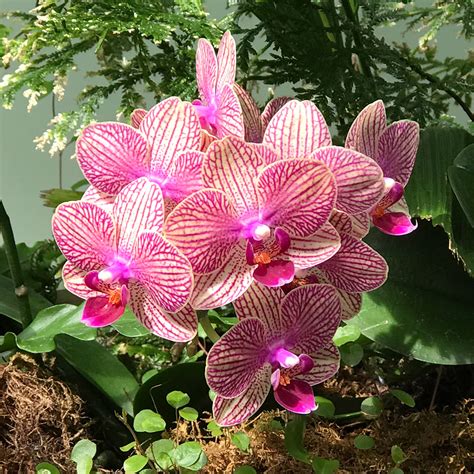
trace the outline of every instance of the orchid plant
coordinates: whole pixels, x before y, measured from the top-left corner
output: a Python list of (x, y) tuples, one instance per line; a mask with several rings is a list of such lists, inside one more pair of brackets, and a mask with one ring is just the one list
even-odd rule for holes
[(387, 278), (388, 268), (384, 258), (362, 241), (371, 224), (394, 236), (414, 231), (402, 194), (410, 175), (418, 143), (418, 124), (403, 120), (387, 127), (382, 101), (367, 106), (356, 119), (348, 135), (345, 147), (333, 146), (329, 129), (319, 109), (312, 102), (278, 98), (269, 102), (262, 114), (249, 93), (236, 83), (236, 45), (230, 33), (224, 33), (217, 54), (208, 40), (200, 39), (195, 63), (200, 98), (190, 104), (172, 96), (148, 110), (138, 109), (131, 115), (131, 125), (116, 122), (98, 123), (86, 127), (77, 141), (77, 160), (91, 186), (80, 201), (61, 204), (53, 217), (53, 234), (67, 261), (63, 271), (65, 287), (86, 301), (81, 319), (89, 326), (105, 326), (119, 319), (127, 305), (151, 332), (168, 340), (184, 342), (194, 338), (197, 330), (196, 310), (209, 310), (233, 303), (239, 322), (215, 342), (207, 357), (207, 383), (215, 392), (214, 415), (217, 422), (225, 427), (244, 421), (260, 408), (272, 388), (278, 404), (294, 413), (308, 413), (316, 409), (312, 387), (335, 375), (339, 367), (339, 353), (331, 341), (342, 319), (349, 319), (361, 310), (362, 293), (378, 288)]

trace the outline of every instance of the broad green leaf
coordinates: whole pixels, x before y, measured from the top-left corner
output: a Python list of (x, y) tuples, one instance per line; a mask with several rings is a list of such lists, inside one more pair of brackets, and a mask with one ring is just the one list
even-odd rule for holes
[(404, 404), (412, 408), (416, 407), (415, 406), (415, 401), (411, 395), (404, 391), (399, 389), (391, 389), (389, 392)]
[(148, 462), (148, 458), (142, 455), (137, 454), (130, 457), (123, 463), (123, 467), (125, 471), (126, 474), (131, 473), (136, 473), (146, 466)]
[[(187, 470), (195, 472), (200, 472), (206, 465), (208, 461), (208, 459), (204, 451), (201, 451), (197, 461), (193, 464), (184, 469)], [(184, 470), (181, 471), (184, 472)]]
[(35, 473), (38, 474), (60, 474), (60, 472), (58, 468), (52, 464), (51, 464), (47, 462), (42, 462), (37, 465), (35, 469)]
[(403, 450), (397, 445), (393, 445), (391, 448), (391, 455), (392, 459), (396, 464), (400, 464), (404, 462), (407, 458), (407, 457)]
[(239, 449), (244, 452), (247, 452), (250, 445), (250, 440), (247, 434), (243, 432), (236, 432), (238, 433), (233, 433), (231, 436), (231, 440), (234, 445)]
[(353, 367), (359, 364), (363, 358), (364, 352), (363, 348), (360, 344), (351, 342), (340, 347), (340, 352), (342, 361), (349, 366)]
[(174, 442), (170, 439), (159, 439), (161, 440), (154, 441), (147, 449), (146, 453), (148, 458), (158, 463), (161, 469), (165, 471), (169, 470), (173, 465), (173, 461), (170, 456), (170, 454), (174, 448)]
[(309, 464), (310, 461), (308, 452), (304, 446), (304, 433), (306, 425), (306, 417), (303, 415), (296, 415), (292, 420), (288, 422), (285, 428), (285, 437), (284, 441), (286, 449), (291, 456), (298, 460)]
[(453, 165), (448, 168), (448, 174), (451, 186), (464, 213), (472, 227), (474, 227), (474, 144), (471, 144), (462, 150), (455, 159)]
[(347, 323), (357, 326), (365, 336), (395, 351), (422, 361), (445, 365), (470, 364), (474, 363), (474, 339), (472, 335), (472, 323), (474, 316), (474, 280), (469, 277), (448, 249), (448, 239), (441, 229), (432, 227), (430, 223), (420, 222), (419, 228), (411, 234), (403, 237), (388, 236), (373, 230), (365, 241), (387, 259), (390, 271), (388, 281), (379, 289), (364, 295), (364, 301), (361, 312)]
[(137, 319), (128, 307), (121, 318), (111, 325), (116, 331), (123, 335), (127, 337), (138, 337), (145, 336), (150, 334), (149, 330), (144, 327)]
[(212, 436), (217, 437), (223, 434), (222, 430), (217, 423), (213, 420), (214, 421), (209, 422), (207, 426), (207, 430), (210, 431)]
[(313, 471), (317, 474), (332, 474), (338, 470), (340, 464), (338, 460), (330, 460), (319, 457), (315, 457), (312, 462)]
[(154, 441), (151, 445), (150, 447), (153, 454), (155, 455), (159, 453), (167, 453), (171, 452), (174, 448), (174, 444), (172, 440), (170, 439), (159, 439), (161, 440)]
[(179, 410), (179, 415), (184, 419), (188, 421), (196, 421), (198, 418), (198, 411), (191, 407), (184, 407)]
[(89, 474), (92, 469), (93, 465), (93, 459), (96, 454), (97, 450), (96, 444), (91, 441), (86, 439), (82, 439), (76, 443), (72, 450), (71, 455), (71, 460), (76, 463), (76, 468), (77, 474)]
[(233, 474), (257, 474), (257, 472), (253, 467), (246, 465), (242, 465), (244, 466), (240, 466), (235, 469)]
[(157, 369), (150, 369), (142, 375), (142, 377), (141, 382), (144, 383), (159, 372), (158, 371)]
[(133, 409), (132, 402), (138, 390), (139, 386), (136, 380), (126, 367), (113, 355), (105, 348), (95, 341), (81, 341), (66, 335), (58, 335), (56, 338), (56, 351), (84, 377), (93, 384), (118, 406), (125, 409), (129, 414), (133, 414)]
[(186, 405), (190, 402), (190, 398), (186, 393), (179, 391), (171, 391), (166, 397), (167, 403), (173, 407), (173, 408), (178, 409)]
[(162, 417), (157, 413), (149, 409), (145, 409), (136, 414), (134, 418), (133, 425), (134, 430), (138, 432), (142, 432), (153, 433), (157, 432), (162, 431), (166, 428), (166, 424)]
[(339, 347), (349, 342), (355, 342), (360, 336), (360, 330), (356, 326), (347, 325), (343, 326), (340, 326), (337, 330), (333, 338), (333, 341), (336, 346)]
[(373, 438), (369, 436), (365, 435), (357, 435), (354, 440), (354, 444), (357, 449), (366, 450), (371, 449), (375, 446), (375, 442)]
[(173, 452), (173, 458), (176, 464), (180, 466), (180, 467), (189, 468), (198, 461), (200, 457), (202, 452), (202, 448), (199, 442), (195, 441), (190, 441), (182, 444), (177, 447)]
[(314, 413), (322, 417), (326, 417), (329, 418), (334, 416), (335, 412), (335, 407), (334, 403), (330, 400), (320, 396), (316, 396), (315, 399), (317, 406), (317, 408)]
[(135, 441), (133, 441), (125, 445), (120, 447), (119, 449), (123, 452), (127, 452), (131, 450), (131, 449), (135, 447)]
[(383, 405), (382, 400), (378, 397), (369, 397), (362, 401), (361, 406), (361, 411), (368, 415), (373, 416), (377, 416), (381, 414), (383, 410)]
[(96, 329), (87, 326), (81, 322), (81, 317), (83, 309), (82, 305), (78, 307), (73, 305), (62, 304), (46, 308), (39, 312), (30, 325), (23, 330), (17, 337), (17, 343), (18, 347), (28, 352), (37, 353), (49, 352), (55, 349), (55, 343), (54, 338), (59, 334), (65, 334), (84, 341), (90, 341), (95, 339), (96, 335)]

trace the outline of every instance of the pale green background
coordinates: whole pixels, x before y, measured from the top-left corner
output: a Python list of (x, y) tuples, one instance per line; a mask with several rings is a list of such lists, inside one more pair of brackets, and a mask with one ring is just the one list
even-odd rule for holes
[[(10, 215), (18, 242), (24, 241), (28, 243), (51, 236), (50, 225), (52, 211), (42, 206), (39, 196), (40, 191), (59, 186), (59, 163), (57, 158), (52, 158), (47, 154), (36, 150), (32, 139), (42, 133), (52, 115), (51, 108), (51, 98), (42, 101), (28, 114), (26, 110), (27, 99), (20, 97), (11, 111), (0, 109), (0, 194)], [(70, 75), (66, 98), (57, 104), (57, 111), (69, 111), (74, 105), (74, 99), (84, 86), (83, 77), (84, 72), (94, 67), (94, 58), (90, 55), (84, 54), (79, 60), (77, 72)], [(468, 46), (464, 41), (458, 39), (456, 28), (447, 28), (439, 37), (439, 56), (458, 56), (463, 57)], [(75, 160), (69, 159), (73, 151), (70, 146), (64, 155), (62, 168), (63, 184), (65, 188), (82, 178)], [(396, 41), (405, 41), (415, 46), (417, 35), (411, 33), (403, 37), (399, 28), (386, 28), (380, 31), (380, 35)], [(34, 6), (34, 2), (29, 0), (0, 0), (0, 11), (7, 11), (17, 9), (28, 10)], [(226, 12), (227, 0), (208, 0), (207, 5), (212, 17), (221, 18)], [(100, 111), (99, 120), (114, 120), (117, 101), (110, 100)], [(465, 114), (457, 107), (453, 106), (451, 113), (459, 118), (461, 122), (466, 122)], [(278, 95), (285, 94), (285, 88), (281, 88)], [(265, 91), (261, 91), (261, 96), (266, 96)]]

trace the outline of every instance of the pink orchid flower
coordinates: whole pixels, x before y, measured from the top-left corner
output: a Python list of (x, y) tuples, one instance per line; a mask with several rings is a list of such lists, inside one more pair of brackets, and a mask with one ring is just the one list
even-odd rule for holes
[(116, 195), (127, 185), (138, 178), (145, 177), (159, 184), (166, 199), (175, 203), (202, 187), (201, 176), (201, 168), (203, 153), (199, 151), (201, 138), (199, 120), (192, 105), (175, 97), (171, 97), (156, 105), (142, 118), (138, 129), (122, 123), (114, 122), (98, 123), (86, 127), (78, 139), (76, 146), (76, 151), (78, 162), (86, 178), (100, 192), (111, 195)]
[(374, 159), (382, 169), (385, 179), (385, 187), (383, 196), (370, 211), (370, 214), (373, 224), (383, 232), (392, 235), (405, 235), (416, 229), (418, 225), (411, 222), (407, 205), (403, 197), (404, 189), (410, 177), (415, 161), (419, 140), (419, 126), (416, 122), (408, 120), (402, 120), (387, 126), (385, 109), (383, 101), (379, 100), (363, 108), (352, 125), (347, 135), (345, 147), (356, 150)]
[(231, 426), (245, 421), (260, 408), (272, 387), (276, 402), (293, 413), (307, 414), (317, 408), (312, 387), (332, 377), (339, 369), (339, 353), (331, 341), (340, 322), (340, 304), (334, 288), (327, 285), (310, 285), (298, 288), (285, 295), (281, 289), (267, 288), (255, 283), (234, 305), (240, 321), (223, 336), (211, 349), (207, 359), (206, 376), (209, 387), (217, 394), (213, 407), (214, 418), (220, 426)]
[(164, 212), (162, 193), (160, 187), (145, 178), (140, 178), (123, 188), (114, 200), (110, 213), (98, 205), (90, 202), (80, 201), (64, 203), (58, 207), (53, 217), (52, 228), (57, 243), (67, 260), (63, 270), (64, 283), (68, 290), (86, 300), (82, 320), (87, 325), (94, 327), (104, 326), (112, 323), (120, 317), (128, 304), (144, 326), (161, 337), (175, 341), (186, 341), (194, 337), (197, 327), (196, 313), (187, 306), (193, 284), (191, 267), (187, 259), (172, 245), (161, 236)]
[(303, 101), (291, 100), (282, 107), (271, 119), (264, 133), (263, 143), (273, 149), (281, 159), (310, 159), (322, 162), (327, 165), (334, 175), (337, 186), (337, 201), (335, 207), (339, 210), (351, 215), (369, 211), (382, 197), (384, 191), (383, 172), (374, 160), (354, 150), (331, 145), (332, 141), (328, 127), (319, 109), (311, 101)]
[(247, 142), (258, 143), (262, 142), (264, 133), (271, 119), (291, 98), (287, 97), (281, 97), (275, 98), (269, 101), (261, 114), (257, 104), (249, 93), (242, 87), (236, 83), (234, 85), (234, 90), (238, 96), (242, 111), (245, 131), (245, 139)]
[(192, 102), (198, 114), (202, 128), (217, 138), (222, 138), (229, 135), (244, 137), (244, 128), (241, 109), (238, 98), (233, 89), (236, 70), (236, 47), (235, 42), (230, 32), (226, 32), (223, 36), (220, 43), (217, 56), (211, 43), (205, 39), (199, 39), (196, 57), (196, 76), (200, 99)]
[(329, 258), (338, 250), (340, 243), (339, 235), (327, 221), (333, 208), (336, 196), (336, 187), (332, 174), (324, 164), (313, 160), (297, 160), (275, 161), (275, 154), (262, 155), (251, 145), (236, 137), (228, 137), (211, 144), (204, 160), (202, 171), (204, 183), (208, 188), (193, 194), (180, 203), (170, 214), (165, 223), (165, 236), (187, 256), (196, 275), (196, 286), (192, 301), (193, 307), (201, 309), (221, 306), (234, 300), (244, 292), (254, 279), (269, 287), (281, 286), (293, 280), (295, 268), (309, 268)]

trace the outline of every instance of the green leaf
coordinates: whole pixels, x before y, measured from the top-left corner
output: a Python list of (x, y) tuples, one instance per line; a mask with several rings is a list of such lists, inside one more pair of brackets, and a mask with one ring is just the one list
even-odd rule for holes
[(146, 453), (148, 458), (158, 463), (161, 469), (165, 471), (169, 470), (173, 465), (173, 461), (170, 456), (170, 455), (174, 448), (174, 442), (170, 439), (159, 439), (161, 440), (154, 441), (147, 449)]
[(195, 463), (185, 469), (196, 472), (202, 470), (204, 466), (206, 466), (208, 459), (204, 451), (201, 451), (201, 453), (198, 458), (198, 459)]
[(52, 464), (51, 464), (47, 462), (41, 462), (36, 466), (35, 470), (36, 474), (60, 474), (60, 472), (58, 468)]
[(123, 467), (125, 471), (126, 474), (131, 473), (136, 473), (146, 466), (148, 462), (148, 458), (142, 455), (137, 454), (130, 457), (123, 463)]
[(330, 460), (319, 457), (315, 457), (312, 462), (313, 471), (317, 474), (332, 474), (339, 469), (340, 464), (338, 460)]
[(96, 329), (86, 326), (81, 320), (83, 306), (78, 306), (62, 304), (46, 308), (39, 312), (30, 325), (23, 330), (17, 337), (17, 343), (18, 347), (28, 352), (37, 353), (49, 352), (55, 349), (55, 343), (54, 338), (59, 334), (66, 334), (77, 339), (88, 341), (94, 340), (96, 336)]
[(121, 318), (111, 325), (116, 331), (123, 335), (127, 337), (141, 337), (150, 334), (149, 330), (142, 325), (128, 307)]
[(373, 438), (369, 436), (365, 435), (357, 435), (354, 440), (354, 444), (357, 449), (366, 450), (372, 449), (375, 445), (375, 442)]
[(188, 421), (196, 421), (198, 418), (198, 411), (191, 407), (185, 407), (179, 410), (179, 415), (184, 419)]
[(76, 468), (77, 474), (89, 474), (92, 469), (93, 465), (93, 459), (96, 454), (97, 450), (96, 444), (91, 441), (86, 439), (82, 439), (77, 442), (73, 448), (71, 454), (71, 460), (76, 463)]
[(407, 458), (407, 457), (403, 450), (397, 445), (393, 445), (391, 448), (391, 455), (392, 459), (396, 464), (400, 464), (404, 462)]
[(336, 346), (339, 347), (349, 342), (353, 342), (357, 340), (360, 336), (360, 331), (358, 327), (349, 325), (340, 326), (337, 330), (333, 338), (333, 341)]
[(234, 471), (234, 474), (257, 474), (257, 472), (253, 467), (246, 465), (245, 465), (237, 467)]
[(190, 398), (186, 393), (179, 391), (172, 391), (166, 396), (166, 400), (173, 408), (178, 409), (186, 405), (190, 402)]
[(391, 388), (390, 393), (398, 399), (404, 404), (412, 408), (416, 407), (415, 406), (415, 401), (411, 395), (404, 391), (399, 389), (392, 389)]
[(166, 424), (162, 417), (157, 413), (149, 409), (145, 409), (136, 414), (134, 418), (133, 425), (134, 430), (138, 432), (142, 432), (153, 433), (157, 432), (162, 431), (166, 428)]
[(151, 450), (154, 455), (158, 454), (159, 453), (167, 453), (171, 452), (174, 448), (174, 444), (172, 440), (170, 439), (159, 439), (161, 440), (154, 441), (151, 445)]
[(222, 430), (217, 423), (213, 420), (212, 421), (208, 423), (207, 428), (208, 431), (210, 431), (212, 436), (217, 437), (222, 435)]
[(200, 457), (202, 452), (202, 448), (199, 442), (195, 441), (189, 441), (191, 442), (186, 442), (180, 445), (174, 450), (173, 455), (176, 464), (180, 466), (180, 467), (189, 468), (198, 461)]
[(330, 400), (320, 396), (316, 396), (315, 399), (317, 406), (317, 408), (314, 413), (322, 417), (330, 418), (334, 416), (335, 412), (335, 407), (334, 403)]
[(409, 235), (395, 238), (376, 231), (372, 232), (365, 241), (387, 260), (390, 269), (388, 280), (382, 287), (365, 295), (361, 312), (347, 323), (356, 325), (366, 337), (399, 353), (430, 363), (447, 365), (466, 364), (474, 364), (474, 343), (466, 334), (471, 334), (474, 311), (474, 281), (463, 270), (448, 248), (448, 240), (444, 232), (439, 228), (433, 228), (429, 222), (420, 222), (417, 230)]
[(158, 373), (158, 370), (156, 369), (150, 369), (143, 374), (141, 380), (142, 384), (143, 384)]
[(404, 474), (404, 471), (398, 467), (396, 467), (392, 468), (389, 472), (389, 474)]
[(131, 449), (135, 447), (135, 441), (132, 441), (126, 445), (122, 446), (119, 448), (122, 452), (126, 452), (131, 450)]
[(309, 464), (310, 461), (308, 452), (304, 446), (304, 433), (306, 425), (306, 417), (303, 415), (296, 415), (292, 420), (288, 422), (285, 428), (285, 440), (284, 438), (285, 447), (291, 456), (298, 460)]
[(131, 415), (133, 411), (132, 401), (138, 390), (139, 386), (136, 380), (126, 367), (113, 355), (105, 348), (95, 341), (81, 341), (66, 335), (58, 335), (56, 338), (56, 351), (80, 373), (84, 378), (88, 380), (118, 406), (124, 409)]
[(349, 366), (353, 367), (359, 364), (363, 358), (364, 351), (361, 345), (357, 343), (350, 342), (340, 347), (340, 352), (342, 361)]
[(362, 401), (361, 406), (361, 411), (368, 415), (373, 416), (378, 416), (382, 413), (383, 409), (383, 405), (382, 400), (378, 397), (369, 397)]
[(231, 435), (231, 440), (234, 445), (239, 449), (244, 452), (247, 452), (249, 448), (250, 444), (250, 440), (247, 434), (243, 432), (236, 432)]
[(448, 175), (452, 188), (461, 207), (471, 226), (474, 227), (474, 149), (474, 144), (471, 144), (462, 150), (455, 159), (453, 165), (448, 168)]

